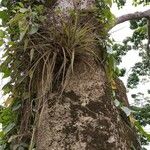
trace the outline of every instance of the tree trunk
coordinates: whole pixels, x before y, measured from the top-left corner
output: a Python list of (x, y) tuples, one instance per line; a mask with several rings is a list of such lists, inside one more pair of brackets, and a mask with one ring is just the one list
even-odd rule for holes
[(130, 150), (133, 146), (136, 150), (140, 150), (140, 146), (137, 139), (135, 132), (131, 126), (125, 122), (123, 118), (119, 114), (119, 112), (114, 105), (111, 92), (106, 76), (105, 72), (102, 66), (97, 65), (91, 60), (90, 64), (91, 64), (93, 68), (89, 68), (81, 61), (75, 66), (75, 70), (74, 75), (72, 75), (68, 84), (61, 99), (53, 98), (45, 104), (38, 129), (37, 140), (37, 150), (101, 150)]
[[(87, 66), (87, 64), (81, 59), (75, 64), (74, 68), (74, 72), (69, 78), (64, 91), (60, 99), (55, 93), (50, 94), (45, 102), (41, 112), (38, 126), (36, 134), (36, 144), (37, 150), (128, 150), (132, 149), (141, 150), (140, 145), (135, 131), (131, 125), (120, 114), (120, 110), (114, 105), (112, 93), (110, 85), (108, 79), (107, 79), (105, 70), (102, 65), (96, 63), (92, 57), (88, 57), (87, 61), (92, 67)], [(66, 9), (74, 7), (73, 2), (69, 0), (64, 0), (62, 1), (58, 1), (58, 5)], [(90, 6), (88, 0), (82, 2), (82, 8), (86, 8)]]

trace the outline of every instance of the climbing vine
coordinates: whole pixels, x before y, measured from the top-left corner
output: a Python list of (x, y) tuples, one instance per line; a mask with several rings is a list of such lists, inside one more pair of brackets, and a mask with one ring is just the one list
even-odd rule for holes
[[(104, 63), (105, 59), (107, 60), (107, 69), (108, 67), (111, 75), (111, 70), (114, 71), (114, 61), (112, 55), (108, 55), (107, 52), (102, 52), (99, 48), (105, 49), (108, 44), (108, 37), (107, 33), (108, 29), (114, 22), (114, 16), (110, 13), (111, 0), (105, 1), (96, 0), (96, 7), (93, 12), (96, 20), (96, 24), (93, 24), (93, 18), (86, 12), (79, 12), (75, 10), (69, 11), (69, 22), (64, 19), (60, 20), (55, 19), (54, 14), (57, 16), (61, 14), (61, 8), (56, 11), (46, 7), (47, 5), (53, 7), (56, 1), (33, 0), (35, 1), (26, 0), (22, 1), (6, 0), (1, 1), (2, 10), (0, 12), (0, 18), (2, 18), (2, 27), (6, 28), (0, 30), (0, 45), (4, 47), (3, 62), (1, 63), (0, 70), (3, 74), (3, 78), (9, 78), (8, 83), (3, 87), (4, 95), (8, 95), (8, 98), (5, 100), (4, 105), (0, 109), (0, 122), (2, 125), (2, 130), (0, 133), (0, 141), (1, 149), (8, 149), (12, 148), (17, 149), (32, 149), (36, 146), (34, 142), (35, 131), (39, 118), (43, 103), (43, 99), (45, 99), (47, 94), (55, 91), (56, 87), (61, 93), (57, 93), (60, 97), (65, 87), (65, 83), (69, 74), (73, 73), (74, 69), (74, 65), (80, 58), (84, 59), (87, 64), (86, 58), (92, 55), (97, 62)], [(101, 23), (101, 27), (98, 32), (95, 27)], [(83, 18), (91, 20), (85, 24)], [(97, 50), (97, 43), (99, 47)]]

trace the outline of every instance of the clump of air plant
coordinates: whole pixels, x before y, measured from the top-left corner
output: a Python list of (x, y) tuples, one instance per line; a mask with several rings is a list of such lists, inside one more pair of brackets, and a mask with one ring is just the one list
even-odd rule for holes
[[(38, 31), (31, 35), (26, 35), (23, 41), (10, 48), (11, 58), (14, 58), (10, 65), (13, 69), (12, 78), (14, 78), (13, 83), (15, 85), (14, 88), (16, 90), (21, 101), (22, 108), (26, 108), (21, 110), (21, 118), (19, 135), (26, 135), (26, 131), (28, 130), (30, 135), (31, 128), (34, 129), (29, 125), (37, 126), (37, 123), (40, 122), (40, 118), (44, 104), (47, 100), (47, 95), (48, 93), (48, 98), (56, 92), (55, 89), (57, 89), (57, 93), (60, 97), (65, 87), (66, 81), (71, 74), (74, 73), (74, 67), (78, 60), (82, 58), (86, 65), (89, 63), (87, 59), (88, 57), (92, 57), (97, 60), (99, 59), (98, 38), (96, 28), (93, 22), (92, 19), (85, 23), (82, 18), (78, 16), (72, 17), (71, 15), (70, 19), (66, 18), (70, 21), (65, 21), (65, 19), (59, 20), (59, 21), (52, 18), (50, 23), (46, 25), (41, 25)], [(33, 139), (35, 132), (35, 130), (31, 132), (32, 134), (31, 146), (32, 148)], [(25, 96), (20, 94), (24, 93)], [(16, 96), (16, 93), (13, 95)], [(14, 64), (18, 64), (17, 66)]]
[[(61, 89), (62, 88), (64, 83), (66, 79), (66, 75), (69, 71), (73, 73), (74, 67), (74, 65), (79, 57), (86, 56), (92, 56), (98, 59), (98, 55), (96, 45), (97, 47), (97, 39), (95, 31), (95, 27), (89, 22), (88, 22), (84, 24), (81, 23), (79, 18), (77, 16), (75, 19), (71, 19), (68, 23), (62, 20), (58, 22), (52, 21), (52, 22), (49, 26), (45, 28), (41, 28), (39, 32), (35, 34), (30, 38), (30, 42), (32, 46), (32, 51), (34, 48), (34, 54), (36, 57), (33, 56), (33, 62), (31, 66), (30, 71), (31, 72), (37, 76), (37, 72), (39, 77), (41, 78), (41, 84), (42, 90), (44, 93), (53, 89), (53, 84), (57, 82), (58, 84), (59, 82)], [(86, 57), (82, 57), (84, 58), (86, 63)], [(41, 71), (37, 71), (37, 69), (39, 70)], [(34, 78), (31, 79), (34, 80)]]

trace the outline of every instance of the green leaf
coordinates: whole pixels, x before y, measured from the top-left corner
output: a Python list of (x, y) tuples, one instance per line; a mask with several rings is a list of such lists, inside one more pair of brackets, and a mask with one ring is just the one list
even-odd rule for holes
[(14, 26), (18, 25), (18, 22), (23, 20), (23, 19), (25, 16), (25, 14), (21, 13), (19, 13), (15, 15), (8, 23), (9, 25)]
[(24, 8), (24, 6), (22, 2), (17, 3), (21, 6), (20, 7)]
[(9, 45), (11, 46), (15, 44), (15, 42), (11, 41), (9, 41), (8, 44)]
[(26, 34), (28, 30), (29, 26), (28, 22), (27, 22), (26, 18), (23, 18), (23, 19), (19, 21), (19, 25), (20, 37), (20, 41), (22, 41), (22, 40)]
[(143, 128), (138, 121), (135, 121), (134, 124), (135, 126), (141, 134), (147, 138), (150, 143), (150, 134), (147, 133)]
[(2, 10), (4, 11), (0, 11), (0, 17), (5, 24), (9, 19), (9, 18), (8, 14), (6, 10)]
[(11, 73), (11, 69), (9, 68), (8, 67), (9, 61), (12, 61), (8, 59), (10, 58), (7, 58), (0, 66), (0, 72), (4, 73), (3, 74), (3, 78), (5, 78), (9, 77)]
[(2, 91), (3, 89), (4, 95), (5, 95), (11, 92), (12, 87), (9, 82), (8, 84), (7, 82), (7, 84), (3, 86)]
[(35, 34), (38, 30), (39, 27), (38, 24), (33, 24), (31, 27), (30, 31), (29, 32), (30, 35)]
[(10, 0), (2, 0), (1, 4), (3, 5), (1, 6), (7, 6), (9, 1)]
[(4, 43), (4, 41), (2, 40), (0, 40), (0, 45), (1, 47)]
[(3, 108), (0, 112), (0, 123), (4, 125), (2, 126), (5, 126), (9, 124), (11, 123), (9, 122), (14, 122), (15, 118), (15, 115), (9, 107), (7, 107)]
[(0, 38), (4, 38), (5, 36), (5, 32), (2, 30), (0, 30)]
[(36, 10), (39, 14), (42, 14), (44, 10), (44, 6), (42, 5), (39, 5), (35, 6)]
[(1, 72), (5, 73), (5, 69), (7, 69), (9, 62), (10, 64), (11, 59), (12, 58), (8, 56), (8, 51), (4, 52), (7, 54), (3, 56), (5, 57), (2, 58), (6, 57), (5, 61), (2, 62), (0, 66), (0, 72)]
[(125, 113), (127, 116), (130, 116), (131, 112), (132, 112), (128, 107), (122, 106), (121, 108)]
[(11, 123), (3, 129), (3, 132), (6, 134), (12, 130), (15, 126), (15, 123)]
[(24, 13), (28, 11), (28, 9), (24, 8), (20, 8), (19, 12), (20, 11), (22, 13)]
[(4, 73), (3, 75), (3, 79), (9, 77), (11, 74), (11, 69), (9, 68), (7, 68)]
[(105, 0), (106, 4), (108, 4), (111, 8), (112, 4), (112, 0)]
[(3, 131), (0, 131), (0, 138), (3, 138), (5, 134), (4, 133)]

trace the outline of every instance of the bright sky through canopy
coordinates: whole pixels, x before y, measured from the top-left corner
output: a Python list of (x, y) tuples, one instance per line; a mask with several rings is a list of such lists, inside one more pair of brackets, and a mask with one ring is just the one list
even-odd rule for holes
[[(126, 72), (125, 77), (122, 78), (123, 82), (124, 80), (125, 86), (127, 83), (127, 79), (129, 74), (131, 70), (131, 67), (133, 67), (135, 63), (141, 61), (141, 58), (139, 56), (138, 51), (134, 50), (127, 52), (127, 55), (122, 58), (122, 63), (120, 64), (120, 68), (126, 68)], [(115, 39), (115, 41), (120, 43), (121, 42), (127, 37), (132, 35), (133, 31), (129, 29), (129, 22), (125, 22), (125, 23), (120, 24), (114, 27), (110, 32), (111, 36)], [(126, 5), (122, 8), (118, 10), (117, 5), (115, 4), (113, 4), (112, 9), (112, 13), (117, 17), (124, 15), (128, 13), (135, 13), (133, 12), (148, 10), (150, 7), (150, 6), (147, 6), (139, 5), (136, 7), (133, 6), (131, 0), (127, 0), (127, 1)], [(141, 83), (143, 84), (139, 84), (138, 89), (134, 89), (129, 91), (128, 95), (130, 103), (133, 103), (133, 101), (130, 95), (136, 92), (137, 93), (139, 91), (144, 93), (145, 94), (147, 93), (147, 89), (148, 89), (150, 83)]]
[[(128, 52), (127, 55), (122, 58), (122, 63), (120, 64), (120, 68), (126, 68), (126, 73), (124, 77), (121, 79), (124, 81), (125, 85), (127, 84), (127, 80), (128, 76), (130, 73), (131, 69), (134, 65), (137, 62), (141, 61), (141, 57), (140, 59), (139, 55), (138, 51), (134, 50), (132, 50)], [(121, 42), (127, 37), (132, 35), (133, 31), (129, 29), (130, 24), (128, 23), (130, 22), (125, 22), (123, 23), (118, 25), (113, 28), (110, 32), (111, 36), (115, 39), (115, 41), (120, 43)], [(116, 4), (113, 4), (112, 9), (113, 14), (117, 17), (124, 15), (128, 13), (135, 13), (133, 12), (148, 10), (150, 7), (150, 6), (142, 6), (142, 5), (135, 7), (132, 5), (132, 1), (131, 0), (127, 0), (127, 2), (125, 6), (121, 9), (119, 11)], [(147, 95), (147, 91), (150, 86), (150, 82), (142, 83), (139, 84), (137, 89), (130, 89), (128, 93), (128, 97), (130, 104), (134, 103), (133, 99), (131, 98), (131, 94), (140, 92), (145, 94), (146, 97)], [(141, 99), (139, 106), (140, 104), (140, 106), (144, 105), (145, 101)], [(148, 132), (150, 132), (150, 126), (146, 126), (145, 130)], [(145, 146), (145, 148), (150, 149), (150, 144), (149, 146)]]

